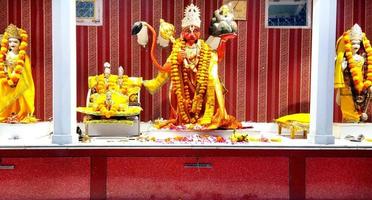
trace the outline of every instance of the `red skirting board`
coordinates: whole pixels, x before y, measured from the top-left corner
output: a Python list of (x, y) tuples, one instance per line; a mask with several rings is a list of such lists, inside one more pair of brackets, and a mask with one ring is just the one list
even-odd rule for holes
[(99, 149), (58, 147), (51, 149), (44, 149), (0, 149), (0, 199), (112, 199), (262, 199), (371, 199), (372, 177), (371, 167), (372, 163), (372, 148), (357, 149), (353, 148), (338, 149), (300, 148), (263, 148), (259, 149), (251, 147), (242, 148), (208, 149), (187, 147), (180, 149), (173, 149), (169, 147), (144, 148), (120, 147)]

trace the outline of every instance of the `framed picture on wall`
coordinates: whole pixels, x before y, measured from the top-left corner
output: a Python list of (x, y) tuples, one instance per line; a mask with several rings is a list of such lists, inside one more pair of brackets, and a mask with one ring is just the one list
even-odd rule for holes
[(265, 5), (266, 8), (265, 13), (265, 24), (267, 28), (311, 28), (311, 20), (312, 0), (266, 0)]
[(103, 24), (103, 0), (76, 0), (76, 19), (77, 25), (84, 26), (102, 26)]
[(247, 0), (223, 0), (223, 5), (229, 4), (234, 10), (234, 19), (237, 20), (246, 20), (246, 18)]

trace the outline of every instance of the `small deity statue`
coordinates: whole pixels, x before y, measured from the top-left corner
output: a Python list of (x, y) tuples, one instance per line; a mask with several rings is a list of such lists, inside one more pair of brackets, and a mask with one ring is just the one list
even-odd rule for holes
[(209, 29), (211, 35), (216, 36), (218, 36), (222, 34), (231, 33), (235, 33), (237, 30), (237, 24), (234, 20), (233, 9), (228, 5), (222, 5), (221, 8), (214, 11), (214, 15), (211, 21), (211, 25)]
[[(155, 79), (144, 81), (143, 84), (148, 91), (153, 94), (169, 79), (171, 80), (170, 98), (171, 106), (171, 119), (162, 124), (158, 127), (168, 127), (174, 125), (200, 125), (208, 129), (213, 129), (221, 127), (228, 128), (238, 128), (242, 126), (235, 118), (227, 114), (222, 86), (218, 77), (218, 62), (219, 58), (217, 52), (212, 49), (205, 41), (200, 38), (201, 34), (201, 24), (199, 8), (193, 4), (185, 8), (185, 15), (182, 21), (182, 31), (180, 37), (175, 39), (173, 35), (175, 30), (173, 25), (160, 20), (159, 43), (163, 46), (167, 46), (167, 40), (173, 43), (171, 55), (167, 59), (165, 64), (162, 66), (156, 61), (154, 53), (156, 34), (155, 30), (150, 25), (145, 22), (136, 22), (132, 30), (132, 34), (136, 34), (139, 37), (143, 37), (143, 29), (149, 28), (153, 35), (153, 40), (151, 52), (151, 57), (154, 64), (160, 71)], [(147, 39), (138, 39), (141, 41), (147, 41)], [(223, 43), (227, 40), (221, 40)]]
[(92, 104), (92, 107), (94, 111), (99, 111), (104, 117), (109, 118), (114, 115), (118, 112), (127, 110), (128, 108), (128, 96), (123, 95), (115, 91), (113, 91), (108, 90), (105, 94), (101, 94)]
[(31, 68), (30, 60), (26, 52), (28, 44), (28, 36), (25, 30), (18, 28), (15, 25), (11, 24), (6, 28), (1, 40), (0, 59), (0, 122), (7, 122), (9, 118), (12, 121), (27, 123), (37, 121), (33, 116), (34, 110), (34, 105), (35, 91)]
[(121, 65), (118, 69), (118, 84), (121, 88), (123, 85), (125, 77), (126, 79), (127, 77), (128, 76), (124, 75), (124, 69)]
[(119, 89), (121, 93), (125, 95), (128, 95), (128, 76), (124, 74), (124, 69), (121, 65), (118, 69), (118, 83), (117, 81), (118, 91)]
[(88, 81), (89, 89), (87, 107), (82, 107), (78, 108), (78, 111), (88, 114), (94, 112), (98, 112), (102, 116), (106, 118), (110, 118), (120, 113), (130, 115), (130, 113), (135, 113), (135, 115), (140, 112), (141, 108), (139, 107), (129, 107), (130, 99), (130, 95), (138, 95), (140, 88), (142, 84), (142, 79), (132, 77), (130, 78), (124, 74), (124, 68), (120, 66), (118, 69), (118, 75), (112, 74), (111, 71), (111, 65), (107, 61), (104, 65), (104, 70), (103, 74), (88, 77)]
[(129, 97), (129, 101), (130, 105), (139, 105), (138, 96), (139, 95), (142, 84), (142, 78), (134, 77), (127, 77), (129, 76), (124, 74), (124, 69), (121, 65), (118, 69), (118, 89), (123, 95), (127, 95)]
[(111, 67), (110, 63), (106, 62), (104, 64), (104, 73), (100, 75), (89, 77), (89, 87), (92, 91), (92, 94), (97, 93), (102, 94), (106, 92), (108, 90), (114, 90), (117, 84), (117, 76), (112, 74), (111, 73)]
[(353, 122), (366, 121), (368, 118), (367, 111), (372, 92), (372, 49), (369, 41), (359, 25), (355, 24), (351, 29), (347, 31), (338, 39), (336, 48), (337, 54), (335, 66), (335, 75), (334, 86), (337, 90), (337, 94), (336, 101), (338, 105), (340, 105), (344, 122)]

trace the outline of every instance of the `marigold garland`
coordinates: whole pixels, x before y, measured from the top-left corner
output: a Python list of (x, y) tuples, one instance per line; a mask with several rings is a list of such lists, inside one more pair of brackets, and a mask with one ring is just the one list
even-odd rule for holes
[[(356, 68), (357, 65), (355, 60), (353, 57), (351, 40), (350, 37), (349, 32), (345, 32), (343, 36), (343, 38), (345, 45), (345, 55), (347, 59), (347, 61), (349, 65), (348, 66), (350, 70), (356, 91), (360, 94), (364, 90), (369, 88), (372, 84), (372, 50), (371, 45), (369, 40), (365, 39), (365, 35), (363, 32), (363, 45), (367, 54), (367, 76), (365, 81), (362, 72), (363, 68), (360, 70)], [(363, 80), (360, 80), (360, 77), (363, 77)]]
[(19, 48), (20, 50), (17, 57), (16, 64), (15, 68), (11, 71), (8, 69), (7, 73), (5, 70), (5, 64), (7, 53), (8, 53), (9, 37), (8, 33), (5, 32), (1, 41), (0, 56), (0, 77), (1, 83), (7, 85), (11, 87), (16, 87), (23, 71), (25, 62), (24, 62), (26, 54), (26, 50), (28, 45), (27, 40), (28, 42), (28, 36), (25, 30), (21, 29), (18, 29), (21, 40)]
[(200, 117), (200, 112), (203, 106), (204, 98), (206, 94), (208, 79), (208, 71), (210, 63), (211, 55), (211, 50), (207, 44), (204, 41), (200, 40), (201, 44), (200, 60), (199, 60), (196, 77), (196, 88), (194, 94), (193, 101), (190, 96), (191, 90), (189, 85), (191, 81), (188, 76), (187, 70), (184, 67), (182, 71), (178, 62), (177, 57), (179, 53), (185, 46), (185, 42), (179, 39), (178, 38), (174, 44), (170, 57), (171, 67), (171, 79), (173, 87), (172, 89), (177, 97), (177, 104), (179, 119), (183, 124), (191, 123), (195, 123)]
[(115, 90), (116, 84), (115, 80), (109, 77), (107, 78), (103, 75), (101, 75), (97, 77), (97, 83), (96, 88), (95, 88), (97, 92), (101, 94), (106, 92), (108, 90)]

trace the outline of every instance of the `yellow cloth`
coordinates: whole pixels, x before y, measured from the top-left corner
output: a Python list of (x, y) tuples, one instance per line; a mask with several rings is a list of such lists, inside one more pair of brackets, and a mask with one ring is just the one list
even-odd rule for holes
[(340, 88), (340, 105), (342, 113), (342, 117), (344, 122), (359, 122), (360, 120), (360, 114), (356, 111), (352, 94), (351, 89), (350, 87), (346, 87), (344, 88)]
[(26, 54), (25, 59), (24, 69), (16, 87), (11, 88), (7, 85), (0, 85), (0, 96), (1, 94), (0, 103), (0, 122), (5, 120), (13, 114), (16, 114), (18, 119), (22, 120), (28, 116), (33, 115), (34, 111), (34, 105), (35, 91), (31, 68), (30, 61)]
[(337, 88), (343, 88), (345, 87), (344, 76), (343, 77), (342, 63), (344, 58), (345, 50), (345, 44), (343, 38), (343, 36), (342, 36), (337, 40), (336, 51), (336, 58), (334, 76), (334, 87)]
[[(209, 71), (209, 80), (207, 92), (207, 97), (204, 114), (200, 121), (200, 124), (204, 125), (208, 124), (212, 122), (213, 115), (216, 114), (214, 117), (213, 123), (211, 125), (212, 128), (218, 128), (219, 124), (220, 124), (221, 120), (226, 119), (229, 117), (226, 111), (225, 106), (225, 102), (222, 90), (222, 86), (219, 79), (218, 74), (218, 57), (216, 52), (212, 52), (211, 55), (211, 61)], [(215, 95), (217, 99), (218, 108), (219, 112), (215, 113), (214, 114), (215, 106)]]
[(281, 123), (285, 123), (289, 122), (294, 121), (302, 123), (310, 123), (310, 114), (308, 113), (298, 113), (296, 114), (292, 114), (281, 117), (275, 120), (277, 122)]

